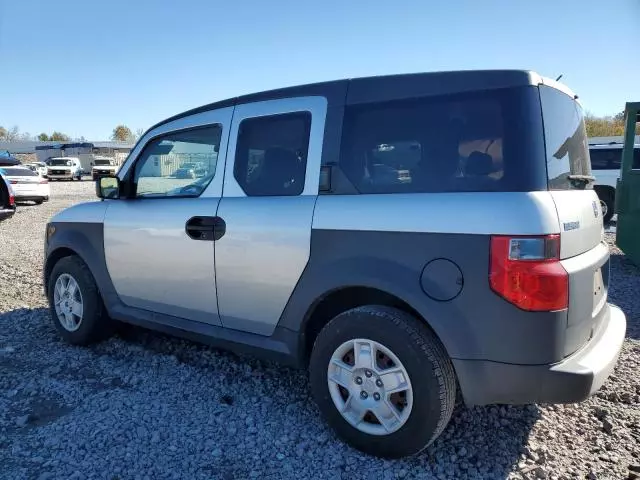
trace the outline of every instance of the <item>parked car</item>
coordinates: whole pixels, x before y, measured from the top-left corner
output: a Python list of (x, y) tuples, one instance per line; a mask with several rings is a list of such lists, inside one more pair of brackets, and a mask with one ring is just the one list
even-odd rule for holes
[[(418, 453), (437, 438), (449, 422), (458, 390), (467, 405), (579, 402), (599, 390), (615, 366), (626, 333), (624, 312), (607, 302), (610, 260), (598, 198), (593, 189), (582, 109), (576, 95), (563, 85), (527, 71), (467, 71), (359, 78), (277, 90), (222, 101), (174, 116), (149, 129), (115, 176), (96, 182), (97, 195), (105, 201), (74, 205), (53, 217), (46, 230), (44, 281), (54, 325), (64, 341), (85, 345), (110, 335), (114, 321), (127, 322), (308, 369), (312, 393), (322, 414), (343, 440), (363, 451), (388, 458)], [(158, 166), (158, 145), (175, 157), (198, 155), (208, 167), (209, 175), (186, 185)], [(387, 165), (378, 177), (371, 165)]]
[(77, 157), (54, 157), (48, 160), (47, 177), (52, 180), (82, 180), (82, 167), (80, 161)]
[(14, 192), (9, 182), (5, 177), (3, 167), (0, 170), (0, 221), (6, 220), (14, 215), (16, 210), (15, 199)]
[(43, 178), (36, 172), (24, 166), (18, 167), (2, 167), (7, 179), (13, 188), (16, 201), (32, 201), (39, 205), (49, 200), (50, 194), (50, 189), (48, 180)]
[(4, 150), (0, 151), (0, 167), (7, 166), (12, 166), (19, 165), (21, 164), (20, 160), (13, 156), (7, 150)]
[(175, 173), (176, 178), (185, 179), (189, 179), (198, 178), (206, 175), (206, 169), (199, 165), (192, 163), (188, 163), (181, 166)]
[[(595, 178), (594, 189), (598, 195), (603, 213), (604, 222), (609, 222), (612, 218), (615, 212), (615, 197), (617, 181), (620, 176), (621, 161), (623, 142), (610, 141), (605, 143), (590, 143), (589, 148), (592, 171)], [(634, 150), (634, 158), (633, 169), (640, 169), (640, 143), (636, 143)]]
[(116, 164), (114, 159), (106, 157), (95, 157), (93, 163), (91, 171), (92, 178), (95, 182), (99, 178), (103, 176), (113, 176), (117, 171), (118, 167)]
[(44, 178), (46, 178), (47, 169), (46, 164), (43, 163), (41, 166), (39, 163), (29, 163), (22, 165), (27, 168), (28, 168)]

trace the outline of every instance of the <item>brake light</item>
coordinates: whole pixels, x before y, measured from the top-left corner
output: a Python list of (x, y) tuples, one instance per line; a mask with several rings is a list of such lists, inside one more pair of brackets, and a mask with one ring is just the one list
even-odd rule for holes
[(560, 235), (552, 235), (531, 237), (501, 236), (495, 236), (491, 237), (490, 285), (492, 290), (506, 300), (524, 310), (535, 311), (552, 311), (566, 309), (568, 305), (569, 283), (568, 274), (561, 264), (559, 256), (560, 250)]
[(13, 184), (17, 184), (20, 182), (17, 180), (10, 180), (10, 183)]
[(48, 180), (46, 179), (42, 179), (38, 182), (41, 184), (47, 184), (48, 182)]
[(10, 206), (14, 206), (15, 204), (15, 197), (13, 192), (11, 190), (9, 193), (9, 204)]

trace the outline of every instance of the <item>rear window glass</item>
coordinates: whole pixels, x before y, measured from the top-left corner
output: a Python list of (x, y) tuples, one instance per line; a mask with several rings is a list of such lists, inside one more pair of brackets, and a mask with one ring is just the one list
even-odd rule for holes
[(390, 193), (518, 191), (546, 189), (539, 102), (535, 88), (524, 87), (478, 93), (351, 106), (346, 109), (341, 148), (340, 166), (360, 193)]
[(561, 190), (584, 189), (588, 184), (577, 178), (591, 175), (591, 169), (588, 144), (582, 109), (578, 102), (566, 94), (552, 87), (539, 86), (543, 117), (545, 138), (548, 184), (550, 190)]
[(35, 172), (27, 168), (17, 168), (5, 167), (3, 168), (5, 175), (10, 176), (37, 176), (39, 175)]
[(621, 166), (622, 149), (605, 149), (593, 148), (589, 151), (591, 162), (591, 166), (592, 170), (619, 170)]

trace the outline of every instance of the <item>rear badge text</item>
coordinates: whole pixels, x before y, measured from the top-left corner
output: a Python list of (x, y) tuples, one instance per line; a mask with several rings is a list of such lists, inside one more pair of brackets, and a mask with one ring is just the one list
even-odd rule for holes
[(571, 222), (563, 223), (563, 225), (564, 231), (568, 231), (578, 229), (580, 228), (580, 222), (578, 221), (573, 221), (575, 222)]

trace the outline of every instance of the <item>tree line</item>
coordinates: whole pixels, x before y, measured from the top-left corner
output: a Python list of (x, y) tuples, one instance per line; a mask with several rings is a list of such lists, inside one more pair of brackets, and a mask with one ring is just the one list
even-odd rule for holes
[[(612, 116), (606, 116), (600, 117), (587, 113), (585, 116), (585, 122), (587, 134), (588, 137), (623, 136), (625, 127), (624, 110)], [(640, 134), (640, 124), (636, 124), (636, 134)]]
[[(72, 141), (85, 142), (84, 136), (72, 138), (68, 135), (62, 132), (54, 131), (50, 134), (43, 132), (33, 137), (29, 132), (21, 132), (18, 126), (14, 126), (10, 128), (6, 128), (0, 125), (0, 141), (7, 141), (11, 142), (18, 141), (43, 141), (68, 142)], [(114, 141), (129, 142), (135, 142), (144, 134), (144, 129), (137, 129), (135, 133), (126, 125), (120, 124), (113, 129), (110, 139)]]

